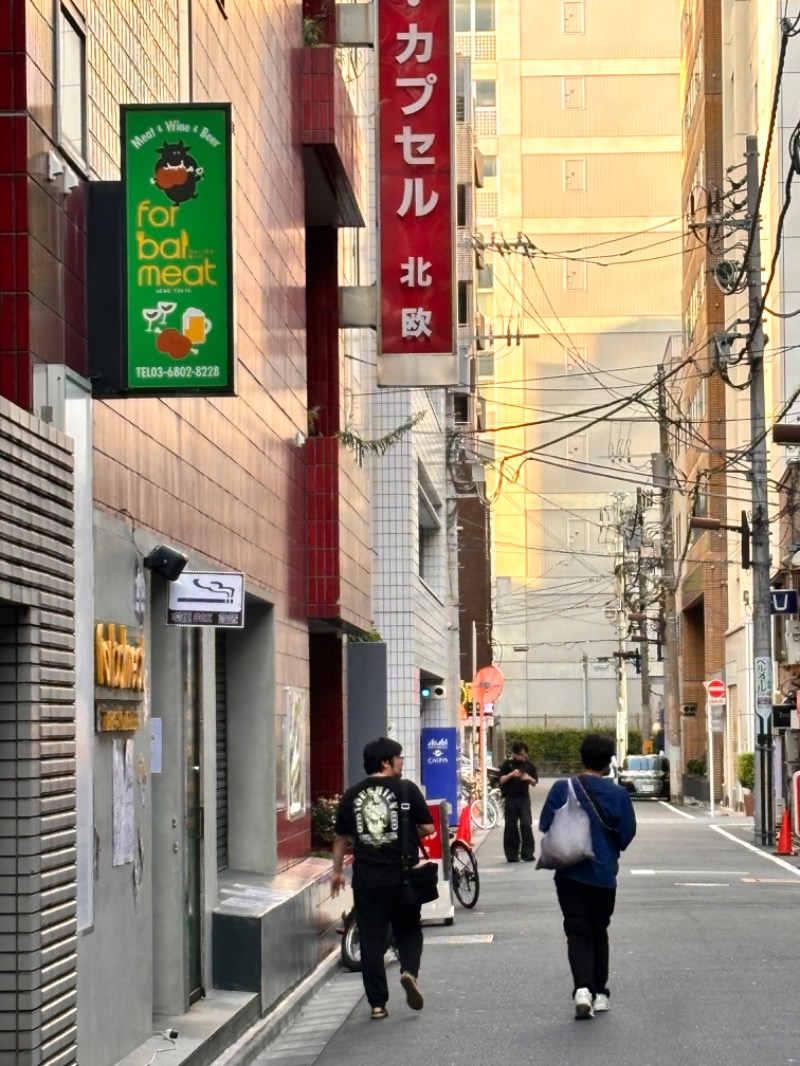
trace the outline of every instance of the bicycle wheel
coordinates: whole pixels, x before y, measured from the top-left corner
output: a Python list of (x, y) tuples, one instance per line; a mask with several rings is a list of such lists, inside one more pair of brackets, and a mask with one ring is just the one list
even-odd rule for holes
[(481, 829), (492, 829), (497, 823), (497, 810), (491, 803), (487, 803), (486, 811), (484, 812), (482, 799), (477, 799), (472, 802), (470, 809), (471, 818), (474, 825)]
[(361, 958), (360, 935), (355, 917), (352, 913), (346, 921), (345, 931), (343, 935), (341, 947), (341, 959), (344, 966), (352, 972), (360, 972), (362, 968)]
[(474, 908), (479, 898), (480, 884), (477, 861), (471, 849), (461, 841), (455, 841), (451, 846), (451, 877), (454, 892), (461, 905), (468, 909)]

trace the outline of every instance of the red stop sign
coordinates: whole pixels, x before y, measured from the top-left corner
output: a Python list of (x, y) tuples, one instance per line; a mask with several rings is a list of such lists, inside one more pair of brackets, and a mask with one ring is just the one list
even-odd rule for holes
[(707, 692), (709, 697), (715, 699), (723, 699), (726, 695), (726, 684), (721, 680), (715, 679), (707, 682)]

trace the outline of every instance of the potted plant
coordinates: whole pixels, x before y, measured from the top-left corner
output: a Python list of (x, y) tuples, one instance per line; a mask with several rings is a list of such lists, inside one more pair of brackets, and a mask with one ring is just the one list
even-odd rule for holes
[(745, 814), (749, 817), (754, 815), (754, 797), (753, 793), (755, 781), (754, 768), (754, 752), (742, 752), (738, 754), (736, 767), (737, 779), (739, 783), (745, 791), (743, 798)]
[(340, 797), (337, 795), (329, 798), (321, 797), (311, 807), (311, 821), (315, 847), (322, 849), (319, 854), (327, 854), (332, 846), (335, 836), (335, 823)]

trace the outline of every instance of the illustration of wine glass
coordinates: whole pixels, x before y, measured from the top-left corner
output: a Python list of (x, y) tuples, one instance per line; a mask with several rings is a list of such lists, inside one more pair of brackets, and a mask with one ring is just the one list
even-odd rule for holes
[(156, 322), (161, 318), (162, 314), (161, 310), (158, 308), (150, 308), (148, 309), (143, 309), (142, 314), (148, 325), (146, 332), (151, 333)]
[(167, 301), (159, 301), (158, 306), (159, 310), (162, 314), (161, 324), (166, 326), (166, 320), (169, 315), (177, 309), (177, 302)]

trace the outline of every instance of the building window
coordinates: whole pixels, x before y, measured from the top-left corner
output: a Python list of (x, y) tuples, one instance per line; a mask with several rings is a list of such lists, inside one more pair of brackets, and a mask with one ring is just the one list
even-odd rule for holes
[(456, 0), (455, 11), (456, 33), (475, 33), (494, 32), (495, 28), (495, 5), (494, 0)]
[(466, 184), (458, 183), (456, 188), (457, 196), (457, 226), (462, 228), (467, 226), (467, 188)]
[(563, 78), (562, 83), (562, 105), (563, 109), (583, 109), (585, 106), (585, 79), (581, 76), (568, 76)]
[(586, 191), (586, 160), (583, 158), (566, 158), (563, 163), (563, 182), (565, 191), (582, 192)]
[(564, 272), (564, 281), (565, 291), (570, 292), (586, 291), (586, 265), (584, 262), (570, 261), (565, 261)]
[(441, 568), (438, 564), (439, 549), (441, 542), (441, 517), (442, 503), (424, 468), (420, 462), (419, 467), (418, 502), (419, 577), (435, 591), (441, 577)]
[(86, 143), (86, 44), (85, 33), (78, 21), (64, 5), (60, 5), (58, 27), (58, 52), (57, 65), (58, 77), (57, 100), (58, 122), (58, 137), (60, 145), (79, 162), (85, 164), (87, 158)]
[(472, 310), (473, 306), (472, 299), (472, 283), (468, 281), (459, 281), (457, 293), (458, 299), (458, 325), (468, 325), (472, 318)]
[(478, 270), (477, 275), (477, 281), (478, 289), (483, 290), (492, 290), (494, 286), (493, 279), (493, 267), (488, 264)]
[(483, 171), (484, 179), (497, 177), (497, 156), (483, 154)]
[(475, 82), (476, 104), (477, 108), (495, 108), (497, 105), (496, 88), (496, 80), (478, 80)]
[(583, 34), (585, 30), (584, 20), (585, 18), (585, 7), (584, 0), (564, 0), (562, 7), (563, 13), (563, 18), (562, 29), (565, 34)]
[(565, 373), (570, 376), (580, 375), (586, 373), (587, 359), (587, 350), (585, 345), (579, 346), (569, 346), (564, 348), (565, 362)]

